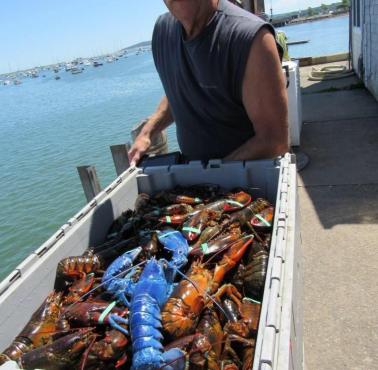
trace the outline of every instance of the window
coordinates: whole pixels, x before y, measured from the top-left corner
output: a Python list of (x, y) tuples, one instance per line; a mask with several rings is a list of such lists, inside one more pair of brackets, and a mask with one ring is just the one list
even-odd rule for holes
[(361, 0), (353, 0), (353, 8), (352, 6), (353, 14), (353, 23), (354, 27), (361, 27)]

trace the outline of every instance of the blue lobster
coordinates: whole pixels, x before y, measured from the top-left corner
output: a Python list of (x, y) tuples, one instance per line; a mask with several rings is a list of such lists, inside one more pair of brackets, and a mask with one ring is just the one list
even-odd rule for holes
[(185, 369), (185, 354), (179, 348), (174, 348), (164, 353), (162, 342), (163, 337), (160, 331), (162, 327), (161, 320), (161, 309), (171, 294), (173, 289), (173, 283), (167, 281), (164, 269), (165, 261), (152, 259), (148, 261), (140, 277), (139, 281), (135, 284), (130, 284), (128, 293), (132, 297), (130, 305), (130, 311), (129, 320), (133, 351), (132, 370), (151, 369), (159, 369), (164, 366), (167, 370), (174, 369)]
[[(177, 270), (187, 263), (187, 257), (189, 250), (189, 245), (181, 233), (172, 229), (169, 229), (158, 233), (159, 241), (164, 245), (164, 249), (172, 253), (171, 261), (150, 259), (147, 263), (137, 283), (133, 283), (131, 278), (135, 271), (132, 271), (122, 279), (114, 276), (129, 268), (142, 249), (138, 248), (122, 256), (109, 267), (104, 276), (103, 281), (107, 290), (112, 293), (124, 304), (130, 309), (129, 320), (122, 319), (122, 323), (129, 323), (133, 349), (132, 370), (157, 369), (163, 367), (168, 370), (183, 370), (185, 366), (185, 353), (176, 347), (164, 353), (162, 342), (163, 337), (160, 331), (162, 327), (161, 320), (161, 309), (173, 291), (174, 281)], [(119, 325), (115, 324), (118, 330), (128, 334), (126, 330)], [(131, 302), (126, 298), (131, 296)]]

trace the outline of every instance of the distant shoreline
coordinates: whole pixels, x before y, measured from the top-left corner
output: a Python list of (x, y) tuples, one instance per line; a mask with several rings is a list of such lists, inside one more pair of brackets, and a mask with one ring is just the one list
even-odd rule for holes
[[(50, 69), (56, 67), (61, 66), (67, 63), (72, 63), (69, 61), (62, 61), (56, 63), (36, 66), (29, 68), (8, 72), (0, 73), (0, 79), (11, 79), (16, 78), (18, 74), (23, 73), (27, 73), (36, 70), (46, 69)], [(128, 52), (139, 48), (148, 47), (151, 45), (151, 41), (144, 41), (126, 47), (120, 50), (110, 53), (102, 55), (74, 58), (77, 59), (104, 59), (109, 55), (121, 52)], [(1, 80), (0, 85), (1, 87)]]
[(284, 24), (277, 24), (280, 22), (273, 22), (274, 27), (282, 28), (288, 26), (289, 26), (306, 23), (319, 21), (322, 20), (335, 18), (349, 16), (349, 12), (342, 12), (344, 13), (332, 14), (325, 14), (302, 18), (294, 19)]

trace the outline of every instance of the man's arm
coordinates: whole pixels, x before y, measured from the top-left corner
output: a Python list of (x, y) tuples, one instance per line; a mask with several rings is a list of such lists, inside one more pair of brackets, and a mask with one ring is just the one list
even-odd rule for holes
[(255, 136), (246, 142), (240, 147), (224, 159), (232, 160), (244, 160), (268, 158), (273, 158), (287, 152), (289, 148), (288, 141), (288, 110), (287, 106), (288, 102), (283, 73), (274, 37), (270, 31), (263, 27), (258, 33), (252, 45), (248, 59), (242, 87), (242, 94), (243, 104), (250, 119), (253, 123), (255, 131)]
[(130, 164), (132, 166), (137, 164), (141, 158), (147, 151), (151, 144), (152, 138), (157, 134), (169, 126), (174, 120), (170, 108), (168, 100), (166, 96), (164, 96), (161, 101), (156, 111), (149, 117), (147, 122), (135, 140), (135, 141), (128, 153)]

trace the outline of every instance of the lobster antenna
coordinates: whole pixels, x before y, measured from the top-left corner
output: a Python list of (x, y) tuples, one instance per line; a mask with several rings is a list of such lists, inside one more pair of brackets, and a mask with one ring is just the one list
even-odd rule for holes
[[(221, 306), (212, 296), (205, 291), (202, 292), (218, 307), (218, 308), (224, 315), (227, 319), (229, 321), (233, 320), (232, 319), (232, 318)], [(198, 288), (197, 284), (193, 281), (187, 276), (183, 273), (177, 269), (177, 271), (182, 277), (188, 281), (195, 287), (198, 292), (201, 292), (201, 289)]]
[(91, 294), (99, 288), (103, 286), (112, 280), (123, 276), (124, 275), (125, 275), (130, 271), (135, 268), (141, 266), (147, 262), (148, 261), (142, 261), (136, 265), (131, 267), (112, 277), (101, 283), (94, 288), (93, 288), (86, 293), (82, 296), (76, 301), (69, 306), (68, 305), (68, 309), (72, 308), (73, 306)]
[(263, 239), (259, 236), (255, 229), (251, 224), (250, 222), (247, 222), (247, 226), (249, 227), (253, 234), (259, 242), (263, 244), (264, 246), (264, 243)]

